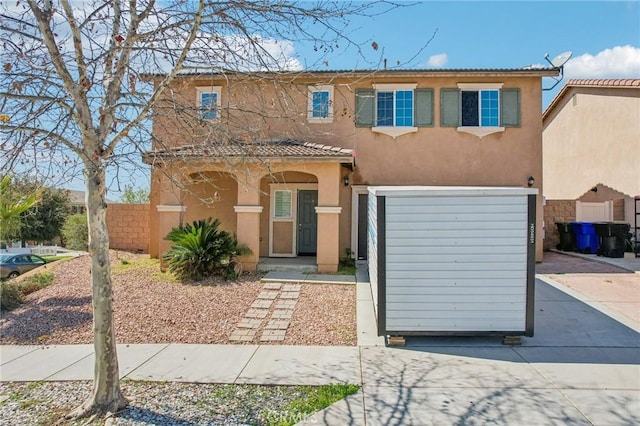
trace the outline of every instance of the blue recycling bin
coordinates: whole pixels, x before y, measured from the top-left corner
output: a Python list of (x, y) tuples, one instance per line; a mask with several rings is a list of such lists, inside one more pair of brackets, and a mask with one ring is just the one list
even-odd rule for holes
[(599, 239), (595, 231), (594, 223), (588, 222), (571, 222), (572, 230), (576, 239), (576, 251), (587, 254), (595, 254), (599, 247)]

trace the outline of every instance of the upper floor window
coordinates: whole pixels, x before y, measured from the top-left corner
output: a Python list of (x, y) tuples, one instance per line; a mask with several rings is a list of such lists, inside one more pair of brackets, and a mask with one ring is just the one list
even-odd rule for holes
[(433, 126), (433, 89), (417, 88), (417, 84), (374, 84), (372, 89), (356, 89), (356, 127), (370, 127), (372, 131), (388, 135), (394, 138), (408, 133), (417, 132), (419, 126)]
[(333, 118), (333, 86), (309, 86), (308, 111), (308, 121), (312, 123), (332, 122)]
[(463, 90), (461, 93), (461, 99), (462, 105), (461, 109), (462, 121), (462, 126), (479, 126), (486, 127), (490, 126), (499, 127), (499, 90)]
[(198, 108), (201, 112), (202, 119), (209, 120), (215, 120), (219, 118), (219, 113), (221, 93), (221, 87), (217, 86), (210, 86), (206, 87), (196, 87), (197, 99), (197, 104)]
[(378, 91), (376, 94), (376, 126), (413, 126), (413, 90), (396, 90), (394, 91)]
[(481, 138), (489, 134), (504, 131), (506, 127), (518, 127), (520, 123), (520, 92), (518, 88), (508, 89), (503, 89), (501, 83), (459, 83), (457, 89), (441, 88), (441, 126), (456, 127), (458, 131), (470, 133)]

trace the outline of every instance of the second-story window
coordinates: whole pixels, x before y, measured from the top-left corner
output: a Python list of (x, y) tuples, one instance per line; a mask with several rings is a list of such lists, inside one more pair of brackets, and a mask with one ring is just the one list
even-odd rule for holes
[(503, 88), (503, 83), (459, 83), (457, 88), (441, 88), (441, 126), (446, 127), (456, 127), (458, 131), (473, 134), (481, 138), (493, 133), (503, 132), (508, 127), (520, 127), (520, 88)]
[(480, 126), (484, 127), (491, 126), (495, 127), (499, 126), (499, 90), (476, 90), (478, 91), (463, 90), (461, 93), (461, 104), (462, 126)]
[(221, 87), (215, 86), (209, 86), (205, 87), (196, 87), (197, 99), (197, 106), (200, 111), (201, 118), (207, 120), (215, 120), (219, 119), (219, 113), (221, 93)]
[(332, 122), (333, 118), (333, 86), (309, 86), (308, 113), (308, 121), (312, 123)]
[(397, 83), (399, 84), (374, 84), (372, 89), (356, 89), (356, 127), (370, 127), (373, 132), (385, 134), (394, 138), (410, 133), (418, 132), (418, 127), (428, 127), (433, 125), (433, 88), (417, 88), (417, 84)]
[(376, 94), (377, 105), (376, 106), (376, 126), (413, 126), (413, 90), (396, 90), (394, 91), (378, 91)]

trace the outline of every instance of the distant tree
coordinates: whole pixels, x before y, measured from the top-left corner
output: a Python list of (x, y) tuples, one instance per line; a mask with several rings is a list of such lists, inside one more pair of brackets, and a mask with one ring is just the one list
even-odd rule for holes
[[(20, 237), (23, 241), (32, 240), (38, 242), (43, 242), (50, 241), (61, 235), (61, 230), (64, 223), (71, 210), (70, 201), (66, 190), (44, 187), (41, 191), (41, 202), (32, 207), (21, 215)], [(20, 190), (26, 194), (37, 190), (38, 186), (36, 182), (25, 181), (21, 183)]]
[[(0, 169), (7, 170), (30, 168), (33, 173), (46, 173), (48, 181), (76, 177), (80, 171), (84, 177), (89, 234), (95, 362), (93, 392), (69, 417), (79, 417), (120, 412), (127, 402), (120, 388), (113, 310), (113, 294), (106, 213), (107, 171), (115, 167), (118, 175), (123, 168), (135, 167), (152, 142), (150, 119), (159, 120), (158, 107), (163, 99), (170, 97), (171, 86), (179, 75), (198, 74), (203, 70), (230, 75), (250, 71), (258, 78), (265, 78), (264, 71), (284, 71), (291, 68), (290, 61), (283, 61), (278, 46), (292, 46), (294, 41), (304, 41), (322, 54), (336, 52), (345, 44), (354, 45), (346, 28), (353, 15), (375, 16), (397, 6), (383, 2), (307, 1), (186, 0), (114, 0), (108, 1), (27, 0), (12, 2), (12, 7), (3, 7), (0, 26), (3, 42), (2, 70), (0, 82)], [(199, 121), (211, 121), (204, 130), (222, 127), (210, 120)], [(268, 49), (269, 43), (277, 49)]]
[(122, 203), (149, 203), (149, 190), (141, 188), (133, 189), (133, 186), (126, 185), (123, 193), (121, 199)]
[(5, 242), (9, 240), (20, 236), (21, 219), (21, 215), (37, 204), (40, 198), (41, 193), (37, 190), (33, 192), (25, 194), (17, 190), (14, 181), (10, 175), (4, 175), (0, 181), (0, 241)]
[(67, 217), (62, 229), (62, 234), (64, 239), (65, 247), (72, 250), (77, 250), (86, 251), (88, 247), (88, 229), (87, 218), (85, 214), (74, 214)]

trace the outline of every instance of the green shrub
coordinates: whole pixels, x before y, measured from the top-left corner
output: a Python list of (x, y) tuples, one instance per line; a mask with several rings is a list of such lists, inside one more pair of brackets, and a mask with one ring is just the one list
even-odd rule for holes
[(88, 247), (88, 228), (86, 215), (82, 214), (74, 214), (67, 217), (67, 218), (62, 229), (62, 234), (66, 244), (65, 245), (67, 249), (86, 251)]
[(195, 221), (191, 224), (174, 228), (169, 233), (165, 239), (173, 243), (172, 247), (163, 255), (163, 259), (169, 266), (170, 271), (180, 278), (194, 280), (200, 280), (211, 276), (218, 275), (227, 278), (234, 277), (235, 257), (251, 253), (250, 249), (244, 245), (240, 245), (234, 235), (218, 229), (220, 223), (218, 219), (207, 218), (209, 219)]
[(15, 309), (24, 301), (24, 297), (32, 293), (48, 286), (53, 282), (54, 276), (52, 272), (45, 272), (28, 276), (24, 278), (20, 278), (7, 281), (0, 282), (1, 302), (1, 311), (9, 311)]
[(43, 272), (45, 273), (40, 273), (29, 276), (23, 279), (18, 283), (17, 283), (20, 289), (23, 296), (25, 296), (48, 286), (52, 283), (54, 277), (52, 272)]
[(0, 311), (9, 311), (14, 309), (18, 307), (23, 301), (23, 296), (19, 286), (12, 280), (8, 281), (0, 281)]

